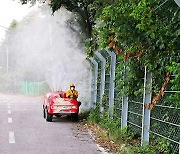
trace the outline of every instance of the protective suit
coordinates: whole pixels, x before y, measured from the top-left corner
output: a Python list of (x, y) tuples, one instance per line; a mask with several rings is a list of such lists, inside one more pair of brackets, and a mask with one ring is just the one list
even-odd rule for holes
[(75, 86), (76, 85), (72, 84), (71, 83), (70, 88), (66, 93), (66, 97), (76, 99), (78, 98), (78, 92), (79, 91), (75, 90)]

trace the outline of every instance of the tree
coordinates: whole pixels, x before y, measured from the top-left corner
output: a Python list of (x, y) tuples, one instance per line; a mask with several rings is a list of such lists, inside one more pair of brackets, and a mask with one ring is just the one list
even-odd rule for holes
[(80, 1), (72, 0), (67, 1), (65, 0), (53, 0), (52, 2), (51, 0), (50, 6), (53, 12), (53, 13), (63, 6), (68, 10), (77, 14), (80, 18), (79, 22), (83, 25), (82, 27), (86, 35), (89, 37), (91, 36), (92, 28), (94, 24), (94, 20), (93, 22), (94, 16), (95, 14), (93, 10), (88, 10), (89, 5), (92, 4), (92, 0), (88, 1), (84, 0), (78, 0)]
[[(76, 14), (78, 18), (77, 19), (81, 26), (81, 27), (88, 38), (90, 38), (92, 35), (92, 30), (95, 24), (95, 20), (96, 18), (103, 8), (104, 7), (112, 3), (117, 0), (51, 0), (49, 3), (53, 13), (60, 9), (61, 7), (65, 7), (67, 10)], [(32, 2), (30, 3), (35, 4), (36, 0), (21, 0), (22, 4), (26, 4), (28, 2)], [(41, 1), (42, 3), (42, 0), (38, 0)], [(49, 0), (44, 0), (47, 1)]]
[[(89, 6), (93, 3), (93, 0), (88, 0), (90, 1), (84, 0), (52, 0), (49, 5), (50, 5), (51, 8), (53, 13), (55, 12), (62, 7), (64, 7), (68, 10), (78, 15), (79, 19), (78, 18), (80, 25), (82, 25), (83, 30), (87, 36), (88, 37), (90, 37), (91, 36), (92, 28), (94, 24), (94, 21), (93, 21), (95, 13), (94, 10), (89, 10)], [(25, 4), (29, 1), (27, 0), (21, 0), (22, 4)], [(35, 3), (35, 1), (31, 0), (30, 1), (30, 2)]]
[(172, 0), (164, 2), (163, 0), (129, 0), (131, 1), (123, 0), (118, 0), (117, 2), (104, 8), (101, 13), (97, 19), (100, 22), (104, 23), (100, 25), (93, 29), (93, 36), (92, 36), (94, 43), (91, 43), (89, 50), (94, 51), (98, 51), (94, 49), (94, 44), (99, 48), (98, 50), (108, 47), (112, 52), (116, 52), (118, 64), (116, 66), (118, 70), (116, 74), (121, 76), (123, 70), (124, 62), (125, 60), (129, 70), (128, 75), (124, 81), (118, 80), (116, 83), (121, 87), (125, 84), (128, 89), (128, 94), (130, 95), (138, 91), (142, 85), (142, 80), (144, 73), (144, 66), (147, 66), (149, 71), (152, 71), (154, 76), (153, 83), (153, 91), (158, 91), (161, 87), (163, 83), (166, 76), (167, 68), (173, 62), (179, 63), (180, 57), (179, 43), (180, 29), (179, 31), (180, 23), (180, 10), (177, 4)]
[[(180, 10), (177, 4), (173, 0), (167, 1), (165, 4), (163, 1), (141, 0), (135, 1), (137, 0), (124, 1), (126, 0), (118, 0), (117, 2), (104, 8), (98, 19), (99, 21), (103, 21), (103, 25), (100, 26), (94, 29), (96, 31), (94, 37), (95, 38), (99, 38), (97, 43), (100, 47), (104, 48), (108, 46), (115, 51), (121, 49), (119, 52), (122, 52), (132, 54), (139, 56), (141, 54), (144, 63), (149, 64), (154, 67), (151, 69), (157, 68), (161, 66), (168, 62), (161, 60), (166, 57), (171, 58), (178, 55), (179, 42)], [(141, 50), (144, 53), (140, 53)]]

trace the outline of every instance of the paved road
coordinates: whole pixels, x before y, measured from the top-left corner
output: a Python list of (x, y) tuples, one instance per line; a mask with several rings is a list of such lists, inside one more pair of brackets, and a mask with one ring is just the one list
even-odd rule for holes
[(93, 141), (91, 137), (87, 131), (83, 129), (78, 123), (74, 123), (66, 118), (55, 119), (52, 123), (47, 122), (43, 119), (42, 110), (42, 101), (41, 99), (22, 96), (16, 96), (2, 95), (1, 93), (0, 98), (0, 154), (61, 154), (97, 154), (102, 153), (97, 147), (97, 146)]

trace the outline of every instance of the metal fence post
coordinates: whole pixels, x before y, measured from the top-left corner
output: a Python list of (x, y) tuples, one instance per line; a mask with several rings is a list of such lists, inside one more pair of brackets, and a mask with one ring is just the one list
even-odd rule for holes
[[(121, 123), (121, 129), (127, 126), (128, 111), (128, 96), (124, 95), (122, 98), (122, 108)], [(124, 66), (124, 79), (125, 79), (127, 75), (126, 66)]]
[(96, 108), (97, 93), (97, 85), (98, 71), (98, 63), (94, 60), (96, 59), (90, 58), (91, 63), (94, 65), (94, 74), (93, 72), (94, 76), (93, 74), (94, 78), (93, 76), (92, 89), (92, 101), (93, 105), (92, 103), (92, 108)]
[(145, 67), (144, 85), (144, 89), (143, 102), (143, 109), (142, 126), (142, 131), (141, 146), (144, 146), (149, 144), (149, 139), (150, 123), (150, 110), (147, 109), (147, 106), (150, 102), (151, 104), (151, 95), (152, 79), (152, 73), (147, 71), (147, 67)]
[(114, 94), (115, 82), (114, 84), (115, 76), (116, 61), (116, 54), (113, 52), (111, 52), (107, 50), (106, 49), (107, 53), (111, 56), (111, 60), (110, 75), (110, 92), (109, 96), (110, 96), (109, 102), (109, 106), (111, 110), (110, 112), (110, 116), (112, 119), (114, 108), (113, 110), (114, 104)]
[[(105, 87), (105, 71), (106, 59), (98, 52), (96, 52), (96, 55), (100, 60), (102, 64), (101, 67), (101, 79), (100, 94), (100, 100), (102, 101), (104, 93)], [(100, 112), (103, 112), (104, 108), (103, 110), (102, 103), (100, 107)]]
[(25, 81), (25, 95), (29, 94), (28, 93), (28, 83), (29, 82)]

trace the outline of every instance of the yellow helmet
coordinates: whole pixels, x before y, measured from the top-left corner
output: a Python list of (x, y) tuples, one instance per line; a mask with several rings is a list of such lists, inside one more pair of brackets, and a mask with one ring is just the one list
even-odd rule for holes
[(70, 83), (70, 87), (74, 87), (76, 86), (72, 83), (71, 85)]

